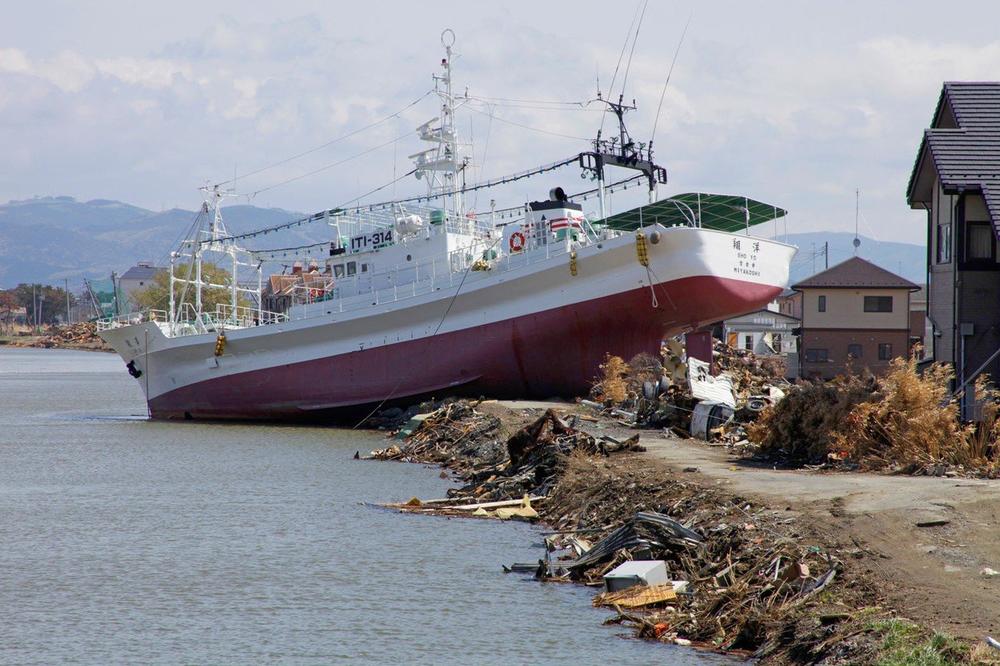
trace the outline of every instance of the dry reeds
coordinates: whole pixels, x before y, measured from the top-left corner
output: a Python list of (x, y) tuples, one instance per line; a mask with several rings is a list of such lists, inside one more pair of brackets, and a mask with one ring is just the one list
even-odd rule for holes
[(627, 378), (630, 371), (629, 365), (620, 357), (608, 354), (604, 362), (599, 366), (600, 375), (593, 389), (595, 395), (599, 396), (601, 400), (617, 404), (625, 401), (628, 395), (628, 387)]
[(894, 360), (888, 373), (882, 379), (855, 375), (838, 378), (830, 382), (802, 384), (781, 402), (769, 409), (747, 430), (751, 441), (758, 445), (761, 454), (793, 464), (825, 462), (829, 459), (851, 462), (864, 469), (913, 473), (941, 473), (952, 465), (981, 475), (994, 476), (1000, 468), (1000, 401), (985, 377), (976, 382), (974, 395), (979, 417), (974, 424), (963, 425), (960, 418), (959, 405), (950, 388), (954, 375), (950, 365), (935, 364), (918, 373), (915, 358)]

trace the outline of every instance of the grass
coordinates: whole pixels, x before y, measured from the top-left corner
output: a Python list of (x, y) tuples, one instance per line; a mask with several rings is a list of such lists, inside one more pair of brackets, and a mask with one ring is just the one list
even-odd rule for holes
[(880, 666), (948, 666), (969, 663), (967, 648), (947, 635), (935, 632), (929, 635), (917, 625), (901, 619), (888, 619), (873, 622), (869, 625), (870, 629), (882, 634), (882, 645), (874, 663)]

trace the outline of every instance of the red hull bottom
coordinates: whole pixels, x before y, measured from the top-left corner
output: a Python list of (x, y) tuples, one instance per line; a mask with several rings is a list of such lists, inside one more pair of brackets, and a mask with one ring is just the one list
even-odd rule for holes
[(782, 289), (726, 278), (694, 277), (656, 286), (658, 308), (654, 308), (648, 287), (433, 337), (211, 379), (162, 394), (148, 402), (154, 419), (201, 419), (339, 421), (365, 414), (378, 404), (412, 404), (426, 397), (553, 398), (586, 395), (607, 353), (629, 359), (640, 352), (657, 353), (663, 337), (762, 307)]

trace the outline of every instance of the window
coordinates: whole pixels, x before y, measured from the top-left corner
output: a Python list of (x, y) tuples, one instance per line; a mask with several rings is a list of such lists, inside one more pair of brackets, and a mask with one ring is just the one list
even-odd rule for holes
[(942, 224), (937, 227), (937, 263), (949, 263), (951, 260), (951, 229), (952, 225), (950, 223), (946, 224)]
[(744, 335), (744, 348), (749, 351), (753, 351), (753, 335)]
[(334, 273), (335, 277), (340, 278), (344, 276), (344, 264), (338, 264), (334, 266)]
[(362, 263), (361, 266), (361, 272), (363, 273), (368, 272), (368, 264), (366, 263)]
[(828, 349), (807, 349), (805, 352), (805, 358), (806, 362), (814, 363), (825, 362), (829, 362)]
[(881, 312), (883, 313), (892, 312), (893, 308), (893, 300), (892, 296), (864, 296), (864, 312)]
[(860, 344), (849, 344), (847, 348), (847, 352), (849, 357), (853, 359), (858, 359), (862, 358), (863, 354), (863, 346)]
[(352, 262), (347, 262), (346, 267), (347, 271), (347, 275), (350, 276), (356, 275), (357, 271), (357, 262), (351, 261)]
[(818, 298), (818, 312), (826, 312), (826, 296), (821, 294)]
[(893, 359), (892, 352), (892, 347), (891, 343), (880, 343), (878, 346), (878, 354), (879, 360), (885, 361)]
[(994, 255), (993, 244), (994, 233), (989, 222), (968, 222), (966, 226), (966, 253), (965, 258), (967, 261), (976, 260), (992, 260)]

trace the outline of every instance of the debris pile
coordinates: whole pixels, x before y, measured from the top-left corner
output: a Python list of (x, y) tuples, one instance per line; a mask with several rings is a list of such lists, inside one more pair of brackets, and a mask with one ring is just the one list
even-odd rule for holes
[[(543, 500), (557, 480), (568, 456), (575, 452), (591, 455), (604, 455), (624, 451), (642, 451), (637, 435), (624, 441), (608, 436), (597, 438), (576, 428), (572, 420), (564, 419), (551, 409), (507, 438), (503, 437), (502, 423), (498, 417), (478, 412), (472, 404), (460, 401), (449, 404), (426, 416), (419, 425), (403, 442), (371, 453), (374, 459), (397, 460), (439, 463), (455, 472), (467, 484), (448, 490), (448, 500), (392, 506), (405, 510), (446, 513), (463, 512), (467, 510), (507, 508), (512, 504), (529, 500)], [(505, 518), (502, 512), (498, 514), (481, 513), (476, 515)]]
[[(643, 637), (686, 644), (692, 642), (729, 651), (748, 651), (759, 656), (790, 649), (792, 643), (814, 652), (809, 658), (816, 659), (833, 644), (828, 639), (837, 633), (839, 622), (850, 615), (844, 611), (823, 625), (807, 609), (819, 602), (817, 593), (830, 587), (844, 569), (837, 553), (804, 544), (796, 530), (794, 519), (737, 497), (731, 497), (691, 484), (665, 480), (641, 466), (610, 465), (596, 458), (574, 455), (541, 513), (557, 532), (547, 539), (548, 555), (534, 570), (544, 580), (576, 580), (597, 585), (607, 573), (627, 561), (663, 562), (670, 581), (598, 595), (593, 603), (615, 608), (619, 613), (607, 622), (629, 624)], [(821, 602), (847, 611), (851, 589), (837, 586), (835, 595)], [(581, 536), (600, 536), (592, 544)], [(530, 565), (515, 565), (512, 570), (526, 570)]]
[[(470, 403), (452, 403), (424, 416), (407, 439), (374, 454), (377, 458), (441, 463), (454, 470), (466, 485), (449, 491), (447, 498), (388, 505), (403, 512), (545, 522), (552, 529), (545, 538), (545, 555), (534, 562), (512, 564), (504, 570), (529, 573), (541, 580), (578, 582), (605, 587), (592, 601), (615, 612), (608, 622), (629, 625), (642, 638), (773, 658), (778, 661), (794, 652), (798, 662), (816, 662), (835, 649), (851, 663), (853, 645), (839, 640), (859, 630), (852, 612), (873, 602), (872, 592), (846, 574), (836, 548), (820, 548), (803, 537), (792, 514), (765, 508), (718, 490), (666, 477), (638, 457), (607, 458), (614, 451), (640, 450), (636, 438), (622, 441), (596, 437), (580, 430), (572, 417), (564, 418), (549, 410), (505, 439), (502, 424)], [(863, 558), (864, 552), (855, 548), (846, 554)]]
[(62, 348), (100, 350), (111, 351), (110, 347), (97, 335), (95, 322), (82, 322), (80, 323), (49, 327), (44, 335), (20, 341), (13, 341), (10, 346), (40, 348)]
[(595, 382), (590, 396), (598, 402), (584, 401), (589, 405), (602, 410), (628, 425), (646, 428), (663, 428), (683, 437), (695, 436), (709, 441), (720, 440), (731, 446), (748, 447), (745, 426), (755, 420), (766, 407), (781, 400), (789, 388), (782, 358), (760, 358), (749, 351), (737, 349), (716, 341), (711, 365), (686, 356), (683, 343), (676, 339), (669, 339), (662, 345), (660, 359), (644, 353), (627, 362), (610, 355), (601, 367), (601, 375)]

